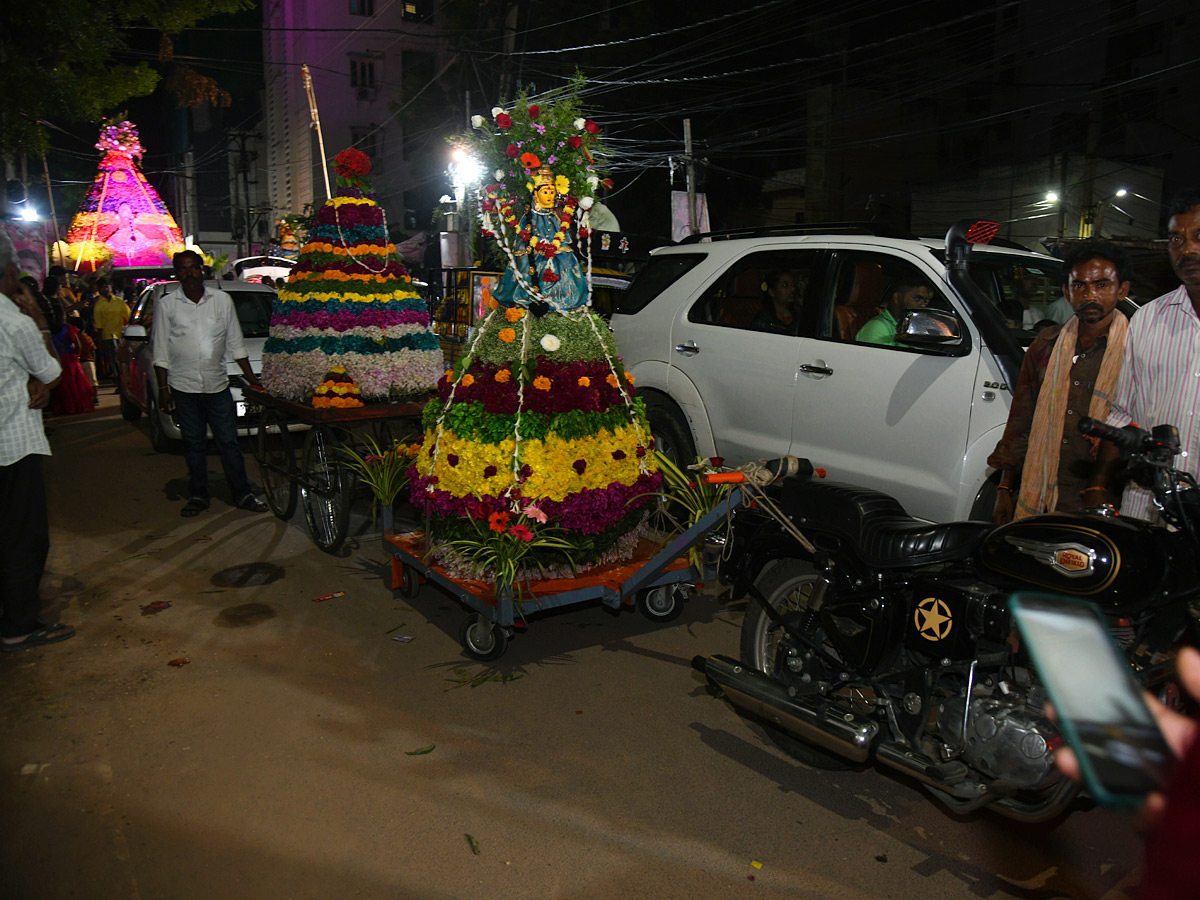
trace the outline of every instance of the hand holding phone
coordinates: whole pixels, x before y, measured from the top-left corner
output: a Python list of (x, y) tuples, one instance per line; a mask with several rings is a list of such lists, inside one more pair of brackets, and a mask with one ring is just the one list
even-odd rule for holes
[(1151, 792), (1162, 788), (1175, 757), (1131, 672), (1129, 662), (1110, 637), (1104, 620), (1091, 604), (1065, 598), (1024, 594), (1012, 597), (1011, 607), (1023, 640), (1055, 708), (1059, 722), (1076, 757), (1084, 783), (1097, 801), (1111, 805), (1138, 805)]

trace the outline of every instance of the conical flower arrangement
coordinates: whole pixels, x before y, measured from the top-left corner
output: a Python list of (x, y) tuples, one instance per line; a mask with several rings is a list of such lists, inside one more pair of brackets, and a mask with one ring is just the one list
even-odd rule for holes
[(118, 267), (170, 267), (174, 253), (185, 249), (181, 230), (154, 188), (148, 182), (137, 164), (144, 152), (135, 126), (130, 122), (105, 120), (97, 147), (104, 155), (97, 174), (70, 226), (67, 238), (68, 265), (77, 271), (88, 272), (105, 263)]
[(511, 262), (462, 358), (439, 382), (439, 400), (426, 405), (424, 442), (411, 471), (412, 503), (428, 516), (435, 558), (454, 574), (510, 579), (630, 558), (642, 533), (648, 506), (662, 485), (645, 412), (621, 364), (613, 332), (590, 308), (590, 286), (586, 276), (587, 214), (599, 178), (594, 161), (601, 150), (596, 123), (578, 116), (572, 97), (540, 107), (520, 98), (512, 109), (494, 109), (492, 124), (475, 117), (476, 134), (462, 139), (489, 167), (496, 182), (483, 187), (479, 203), (484, 232), (497, 239)]
[(383, 210), (376, 205), (365, 178), (371, 167), (368, 157), (353, 148), (337, 155), (338, 190), (320, 209), (308, 243), (301, 249), (298, 261), (274, 303), (269, 336), (263, 351), (262, 382), (268, 392), (295, 402), (309, 402), (329, 371), (339, 366), (358, 386), (363, 400), (381, 402), (401, 400), (432, 389), (443, 371), (443, 356), (424, 301), (413, 288), (406, 270), (395, 258), (395, 247), (388, 242)]

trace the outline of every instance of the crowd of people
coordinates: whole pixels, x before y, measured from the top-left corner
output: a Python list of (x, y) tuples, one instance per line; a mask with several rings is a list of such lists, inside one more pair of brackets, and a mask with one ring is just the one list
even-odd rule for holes
[(22, 275), (19, 280), (35, 302), (49, 329), (51, 341), (62, 367), (61, 381), (52, 393), (47, 409), (49, 415), (58, 416), (91, 412), (98, 403), (102, 382), (111, 382), (115, 388), (117, 375), (115, 348), (129, 317), (136, 287), (132, 282), (115, 284), (112, 278), (95, 274), (79, 277), (59, 266), (53, 266), (40, 284), (32, 275)]

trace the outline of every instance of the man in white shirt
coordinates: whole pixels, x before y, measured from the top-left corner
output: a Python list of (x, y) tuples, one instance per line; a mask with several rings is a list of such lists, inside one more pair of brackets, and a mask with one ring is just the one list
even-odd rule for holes
[(15, 652), (65, 640), (75, 634), (71, 626), (41, 621), (41, 602), (38, 591), (49, 550), (49, 529), (42, 461), (51, 452), (43, 427), (41, 409), (48, 404), (51, 389), (60, 381), (61, 367), (51, 349), (49, 327), (35, 299), (21, 283), (16, 251), (7, 233), (0, 231), (0, 512), (0, 651)]
[[(1133, 422), (1147, 430), (1164, 423), (1177, 426), (1182, 449), (1172, 465), (1195, 476), (1200, 475), (1200, 383), (1200, 190), (1190, 190), (1176, 197), (1169, 210), (1168, 251), (1172, 266), (1182, 286), (1142, 307), (1131, 319), (1122, 368), (1107, 422), (1119, 428)], [(1131, 482), (1125, 488), (1120, 509), (1122, 515), (1154, 521), (1160, 519), (1151, 492)], [(1083, 498), (1086, 506), (1093, 501), (1108, 483), (1118, 465), (1118, 451), (1111, 443), (1102, 445), (1099, 462)]]
[(210, 427), (221, 458), (222, 466), (237, 508), (266, 513), (269, 507), (252, 493), (237, 436), (235, 407), (224, 360), (231, 355), (253, 388), (262, 389), (258, 378), (250, 367), (233, 301), (226, 292), (204, 286), (203, 261), (197, 252), (186, 250), (174, 255), (173, 261), (179, 286), (160, 297), (154, 310), (152, 340), (160, 406), (165, 411), (175, 408), (184, 442), (189, 478), (189, 498), (180, 514), (190, 518), (208, 508), (210, 502), (205, 444)]

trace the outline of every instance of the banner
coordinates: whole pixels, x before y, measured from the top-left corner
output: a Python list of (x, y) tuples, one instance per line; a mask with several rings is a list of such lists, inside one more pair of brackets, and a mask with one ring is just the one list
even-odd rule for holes
[(22, 275), (29, 275), (35, 278), (40, 285), (48, 273), (44, 224), (37, 222), (5, 221), (0, 223), (11, 239), (17, 252), (17, 263)]
[[(688, 193), (681, 191), (672, 191), (671, 196), (672, 228), (671, 235), (673, 241), (678, 242), (692, 233), (689, 220), (688, 209)], [(706, 195), (702, 193), (695, 193), (697, 233), (702, 233), (710, 231), (709, 219)]]

